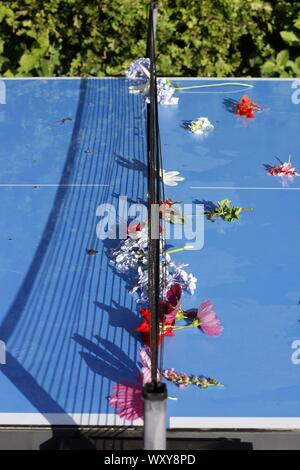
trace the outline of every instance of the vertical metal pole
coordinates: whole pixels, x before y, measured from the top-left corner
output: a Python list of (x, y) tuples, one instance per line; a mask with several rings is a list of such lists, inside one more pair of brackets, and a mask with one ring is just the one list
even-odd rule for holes
[(166, 413), (167, 391), (166, 385), (160, 382), (157, 377), (158, 365), (159, 314), (160, 298), (160, 244), (159, 225), (153, 216), (152, 209), (160, 204), (160, 172), (159, 163), (160, 148), (158, 126), (158, 112), (156, 82), (155, 49), (155, 40), (157, 17), (157, 3), (152, 0), (150, 5), (149, 26), (147, 45), (147, 56), (150, 60), (150, 102), (147, 107), (148, 141), (148, 206), (149, 212), (148, 219), (149, 241), (148, 253), (149, 257), (148, 271), (149, 275), (149, 307), (151, 314), (151, 383), (145, 385), (143, 394), (144, 402), (144, 450), (166, 450)]
[(159, 187), (160, 181), (159, 168), (157, 168), (157, 158), (159, 150), (157, 127), (158, 111), (157, 104), (155, 53), (155, 44), (153, 32), (153, 2), (151, 2), (149, 20), (148, 52), (150, 61), (150, 101), (147, 107), (148, 143), (148, 228), (149, 232), (148, 257), (148, 275), (149, 307), (151, 314), (150, 332), (151, 342), (151, 376), (152, 382), (157, 382), (158, 356), (159, 322), (160, 288), (160, 241), (159, 228), (153, 215), (153, 210), (159, 206)]
[(151, 383), (146, 385), (144, 388), (144, 400), (145, 404), (144, 423), (144, 450), (166, 450), (166, 414), (167, 392), (166, 385), (162, 383), (156, 384)]

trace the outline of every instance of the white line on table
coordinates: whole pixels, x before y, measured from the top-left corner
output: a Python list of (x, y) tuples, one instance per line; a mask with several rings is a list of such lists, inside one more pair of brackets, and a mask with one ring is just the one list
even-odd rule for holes
[(110, 185), (108, 184), (43, 184), (34, 183), (30, 184), (0, 184), (0, 187), (84, 187), (82, 188), (89, 187), (110, 187)]
[(300, 188), (282, 188), (262, 187), (234, 187), (212, 186), (208, 187), (202, 186), (191, 186), (190, 189), (214, 190), (261, 190), (265, 191), (269, 190), (274, 191), (300, 191)]
[(295, 430), (300, 429), (300, 418), (296, 417), (295, 418), (291, 417), (274, 418), (270, 417), (216, 417), (212, 418), (208, 417), (170, 417), (170, 428), (199, 429), (251, 429), (255, 430), (260, 429), (271, 430), (269, 429), (282, 430)]

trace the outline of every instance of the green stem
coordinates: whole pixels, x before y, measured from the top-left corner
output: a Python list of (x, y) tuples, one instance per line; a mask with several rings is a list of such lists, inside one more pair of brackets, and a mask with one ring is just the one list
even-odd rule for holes
[[(205, 212), (202, 214), (191, 214), (187, 216), (212, 216), (217, 215), (213, 212)], [(253, 211), (253, 208), (238, 208), (241, 209), (243, 211)]]
[(210, 84), (204, 85), (199, 85), (184, 87), (175, 87), (175, 90), (179, 91), (184, 90), (190, 90), (194, 89), (207, 88), (225, 86), (239, 86), (247, 88), (253, 88), (253, 85), (242, 83), (235, 82), (231, 82), (231, 83)]
[(177, 253), (183, 251), (192, 250), (194, 247), (191, 245), (187, 245), (187, 246), (176, 249), (170, 250), (165, 253), (170, 254), (172, 254)]
[(174, 331), (178, 331), (183, 329), (192, 328), (198, 327), (200, 326), (200, 322), (199, 325), (196, 325), (192, 323), (191, 324), (184, 326), (175, 326), (172, 328)]

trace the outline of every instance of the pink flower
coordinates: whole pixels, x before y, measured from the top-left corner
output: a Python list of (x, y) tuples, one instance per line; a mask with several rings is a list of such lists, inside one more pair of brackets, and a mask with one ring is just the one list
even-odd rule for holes
[(268, 170), (268, 174), (271, 176), (290, 176), (288, 177), (294, 176), (298, 176), (300, 175), (296, 172), (296, 168), (293, 168), (291, 162), (286, 162), (282, 164), (272, 167), (271, 166)]
[(210, 300), (206, 300), (199, 308), (197, 314), (198, 319), (200, 322), (200, 327), (205, 334), (212, 337), (218, 337), (223, 332), (224, 328), (221, 324), (219, 319), (216, 314), (214, 310), (214, 306)]
[[(152, 377), (151, 376), (151, 352), (149, 347), (145, 346), (144, 349), (140, 349), (140, 361), (143, 367), (142, 366), (141, 373), (141, 379), (144, 385), (151, 382)], [(159, 371), (157, 371), (157, 381), (158, 379), (159, 381), (160, 377)]]
[(150, 350), (148, 347), (144, 347), (146, 348), (140, 350), (140, 360), (143, 366), (141, 370), (142, 380), (144, 385), (151, 382), (151, 365)]
[(160, 303), (160, 308), (165, 321), (167, 324), (174, 325), (176, 320), (177, 315), (179, 311), (180, 305), (174, 306), (176, 307), (173, 306), (167, 301), (162, 300)]
[[(126, 382), (114, 385), (112, 394), (108, 398), (109, 404), (116, 409), (116, 413), (121, 417), (127, 420), (132, 421), (136, 420), (144, 416), (144, 402), (142, 397), (144, 385), (151, 382), (151, 357), (150, 348), (146, 347), (140, 350), (140, 361), (142, 365), (141, 372), (138, 378), (138, 383), (134, 384)], [(159, 381), (159, 371), (157, 377)]]
[(134, 421), (144, 416), (144, 403), (142, 397), (143, 390), (142, 383), (137, 384), (133, 384), (129, 382), (124, 382), (113, 386), (113, 393), (109, 396), (108, 400), (110, 405), (115, 408), (116, 412), (120, 417), (130, 421)]

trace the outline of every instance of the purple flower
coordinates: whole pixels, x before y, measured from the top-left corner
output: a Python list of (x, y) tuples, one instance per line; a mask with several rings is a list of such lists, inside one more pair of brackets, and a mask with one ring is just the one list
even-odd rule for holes
[[(141, 58), (132, 62), (130, 66), (126, 71), (126, 77), (135, 83), (129, 89), (131, 93), (144, 95), (148, 103), (150, 99), (149, 97), (150, 87), (150, 58)], [(157, 88), (158, 102), (163, 105), (177, 105), (179, 100), (180, 99), (173, 96), (175, 92), (175, 88), (170, 81), (164, 78), (158, 78), (157, 81)]]
[(169, 80), (163, 78), (159, 78), (157, 81), (157, 86), (158, 102), (163, 105), (177, 105), (179, 100), (179, 98), (173, 97), (174, 94), (176, 90), (172, 84)]
[(146, 58), (141, 58), (132, 62), (130, 66), (126, 71), (126, 77), (131, 80), (137, 80), (141, 81), (142, 80), (147, 81), (149, 77), (150, 73), (150, 59)]

